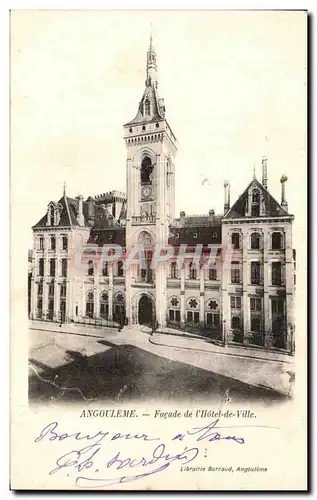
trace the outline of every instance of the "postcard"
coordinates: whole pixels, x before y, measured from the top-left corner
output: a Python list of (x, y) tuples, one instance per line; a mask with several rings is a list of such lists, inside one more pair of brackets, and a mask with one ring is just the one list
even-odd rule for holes
[(15, 10), (10, 13), (11, 324), (10, 483), (13, 490), (48, 490), (103, 491), (118, 490), (307, 491), (307, 202), (307, 11), (171, 11)]

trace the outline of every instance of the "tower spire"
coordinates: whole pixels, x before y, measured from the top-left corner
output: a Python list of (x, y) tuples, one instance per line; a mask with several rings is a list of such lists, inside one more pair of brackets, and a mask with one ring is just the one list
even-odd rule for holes
[(156, 54), (153, 44), (152, 27), (152, 22), (151, 24), (150, 41), (149, 48), (147, 54), (146, 76), (146, 86), (153, 86), (157, 87), (158, 75), (157, 73)]

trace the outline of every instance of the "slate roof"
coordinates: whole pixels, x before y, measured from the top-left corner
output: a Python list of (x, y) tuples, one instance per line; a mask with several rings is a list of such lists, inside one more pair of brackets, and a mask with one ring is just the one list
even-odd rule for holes
[[(153, 122), (161, 120), (165, 118), (165, 106), (160, 104), (160, 100), (158, 94), (157, 89), (151, 85), (146, 86), (146, 87), (139, 105), (137, 113), (133, 120), (126, 123), (125, 126), (128, 125), (138, 124), (146, 122)], [(151, 106), (151, 115), (143, 115), (143, 104), (146, 99), (149, 99)]]
[[(61, 212), (60, 219), (58, 225), (53, 227), (77, 226), (78, 225), (77, 218), (78, 209), (77, 206), (77, 201), (74, 199), (69, 197), (63, 196), (57, 203), (61, 208)], [(47, 221), (47, 212), (33, 227), (34, 228), (47, 227), (46, 223)], [(87, 223), (84, 225), (88, 225)]]
[(245, 190), (228, 212), (224, 217), (225, 219), (232, 218), (238, 218), (245, 217), (245, 208), (247, 201), (248, 195), (248, 191), (251, 187), (255, 187), (259, 189), (263, 194), (265, 202), (265, 215), (259, 216), (260, 217), (268, 217), (284, 216), (289, 215), (274, 198), (263, 186), (257, 179), (253, 179)]

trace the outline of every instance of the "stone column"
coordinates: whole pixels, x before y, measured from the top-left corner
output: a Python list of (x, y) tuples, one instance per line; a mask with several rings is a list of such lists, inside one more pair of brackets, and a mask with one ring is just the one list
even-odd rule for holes
[[(157, 154), (156, 157), (156, 172), (157, 194), (157, 206), (156, 229), (156, 241), (153, 243), (162, 244), (167, 243), (166, 230), (166, 220), (165, 211), (166, 213), (165, 202), (166, 192), (165, 185), (166, 163), (163, 155)], [(167, 303), (166, 288), (167, 283), (165, 269), (165, 262), (159, 262), (156, 263), (156, 278), (155, 282), (156, 288), (156, 317), (159, 327), (163, 327), (166, 326), (166, 305)]]
[(230, 280), (231, 265), (231, 261), (232, 253), (230, 250), (230, 236), (226, 232), (227, 230), (225, 225), (222, 229), (223, 233), (224, 243), (224, 248), (228, 251), (222, 252), (221, 257), (220, 266), (221, 264), (221, 293), (222, 313), (220, 317), (220, 327), (222, 336), (222, 340), (224, 343), (224, 330), (223, 326), (225, 321), (227, 335), (229, 340), (232, 340), (231, 326), (228, 289), (228, 284)]
[(84, 318), (86, 314), (86, 296), (84, 283), (83, 281), (81, 288), (81, 293), (82, 295), (81, 300), (82, 298), (81, 305), (81, 318)]
[(47, 282), (45, 277), (43, 280), (43, 303), (42, 301), (43, 307), (42, 311), (43, 313), (43, 319), (46, 319), (46, 317), (48, 313), (48, 287)]
[(59, 235), (56, 235), (56, 245), (55, 264), (55, 268), (54, 289), (54, 321), (59, 321), (60, 302), (59, 297), (59, 288), (60, 288), (59, 284), (60, 268), (61, 264), (60, 259), (60, 254), (59, 252), (61, 243), (61, 239)]
[(100, 307), (100, 302), (99, 289), (98, 278), (96, 279), (95, 277), (94, 286), (94, 313), (93, 315), (95, 319), (99, 317)]
[(250, 300), (248, 294), (249, 275), (248, 256), (248, 252), (249, 234), (247, 231), (243, 233), (243, 268), (242, 272), (243, 276), (243, 321), (244, 331), (243, 340), (244, 344), (248, 344), (251, 342), (252, 336), (250, 333)]
[(109, 300), (109, 312), (108, 319), (111, 320), (113, 319), (113, 266), (112, 262), (109, 262), (108, 271), (109, 269), (109, 288), (108, 292)]
[(182, 329), (185, 325), (185, 277), (185, 267), (183, 264), (180, 270), (180, 271), (181, 288), (180, 293), (180, 313), (181, 319), (180, 317)]
[(200, 327), (203, 329), (205, 325), (205, 319), (204, 315), (205, 311), (205, 301), (204, 296), (205, 298), (204, 289), (204, 270), (202, 266), (199, 270), (200, 274), (200, 321)]
[(133, 173), (134, 169), (131, 158), (127, 158), (126, 163), (126, 176), (127, 198), (127, 219), (130, 220), (132, 215), (133, 191)]
[(292, 228), (291, 223), (285, 230), (285, 277), (286, 299), (286, 329), (287, 333), (286, 344), (288, 351), (294, 353), (295, 347), (295, 333), (293, 312), (294, 304), (294, 277), (293, 260), (292, 237)]
[(36, 282), (35, 281), (35, 276), (32, 276), (31, 281), (31, 319), (36, 319), (37, 315), (36, 316), (37, 306), (37, 289), (38, 287)]
[(263, 287), (264, 295), (263, 303), (264, 335), (264, 343), (265, 347), (271, 347), (273, 343), (271, 314), (270, 307), (269, 288), (271, 276), (271, 265), (268, 258), (269, 240), (269, 236), (268, 227), (264, 225), (263, 242), (263, 281), (264, 289)]

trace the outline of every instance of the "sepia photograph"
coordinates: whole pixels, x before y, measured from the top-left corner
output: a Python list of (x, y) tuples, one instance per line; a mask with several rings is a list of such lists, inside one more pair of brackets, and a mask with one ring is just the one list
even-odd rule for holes
[[(306, 241), (307, 14), (303, 11), (32, 11), (11, 11), (11, 193), (13, 234), (21, 241), (12, 278), (23, 288), (18, 295), (23, 314), (14, 314), (13, 325), (26, 346), (19, 359), (27, 364), (25, 407), (29, 420), (32, 413), (74, 411), (78, 418), (116, 419), (152, 416), (155, 421), (177, 418), (178, 406), (186, 405), (196, 418), (227, 417), (233, 407), (236, 420), (255, 418), (254, 408), (267, 414), (283, 407), (284, 416), (300, 399), (296, 384), (299, 376), (301, 391), (305, 391), (306, 337), (305, 329)], [(53, 416), (34, 441), (64, 439), (57, 434), (58, 418)], [(220, 436), (216, 439), (232, 439), (242, 444), (246, 439)], [(102, 488), (118, 483), (104, 480)], [(64, 465), (57, 460), (57, 474)], [(261, 468), (260, 461), (250, 467)]]

